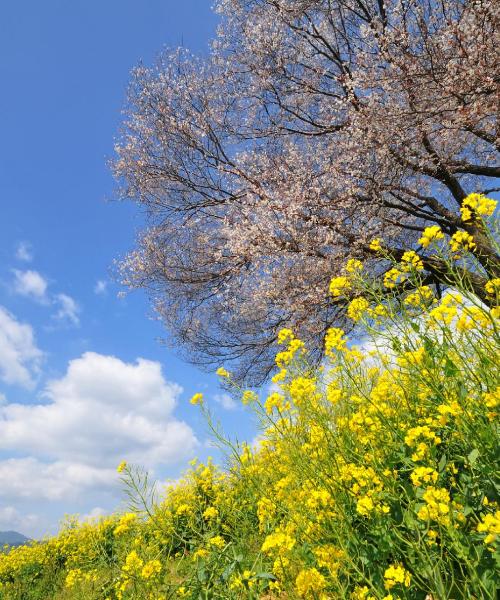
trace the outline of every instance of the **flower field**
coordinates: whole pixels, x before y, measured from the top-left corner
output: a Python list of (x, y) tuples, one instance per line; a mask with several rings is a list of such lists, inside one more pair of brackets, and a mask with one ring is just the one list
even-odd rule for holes
[[(286, 328), (277, 335), (276, 370), (270, 392), (261, 399), (254, 391), (239, 389), (225, 369), (218, 371), (221, 378), (259, 418), (262, 428), (257, 446), (235, 445), (220, 436), (200, 393), (191, 400), (202, 410), (228, 457), (225, 468), (195, 462), (179, 483), (170, 487), (159, 499), (151, 496), (146, 474), (125, 462), (118, 466), (129, 499), (130, 511), (85, 524), (70, 520), (56, 537), (0, 553), (0, 599), (221, 599), (398, 600), (494, 599), (499, 582), (500, 543), (498, 408), (500, 401), (499, 353), (500, 279), (490, 278), (485, 287), (488, 303), (480, 302), (460, 272), (474, 239), (455, 234), (448, 242), (437, 226), (426, 229), (419, 244), (448, 263), (450, 287), (440, 293), (422, 282), (419, 255), (409, 250), (378, 279), (364, 273), (362, 262), (350, 260), (342, 274), (333, 279), (329, 290), (334, 300), (350, 294), (349, 316), (355, 326), (349, 337), (340, 328), (329, 328), (325, 341), (325, 361), (313, 367), (303, 342)], [(372, 250), (384, 254), (384, 242), (373, 239)], [(479, 207), (464, 203), (464, 219)], [(482, 214), (490, 216), (494, 208), (488, 204)], [(408, 293), (394, 292), (407, 284)]]

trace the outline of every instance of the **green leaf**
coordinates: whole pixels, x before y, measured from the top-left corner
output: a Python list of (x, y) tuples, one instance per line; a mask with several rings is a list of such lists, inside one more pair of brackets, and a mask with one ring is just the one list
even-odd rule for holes
[(443, 454), (438, 464), (438, 470), (439, 472), (443, 472), (445, 470), (447, 463), (447, 458), (446, 454)]
[(477, 460), (477, 459), (479, 455), (479, 450), (476, 448), (474, 448), (469, 454), (467, 457), (469, 463), (473, 466)]
[(418, 324), (419, 323), (413, 322), (415, 321), (410, 321), (410, 325), (414, 332), (415, 331), (416, 333), (420, 333), (420, 328)]
[(271, 573), (267, 572), (260, 572), (255, 575), (255, 578), (262, 579), (266, 579), (275, 581), (276, 579), (275, 575)]

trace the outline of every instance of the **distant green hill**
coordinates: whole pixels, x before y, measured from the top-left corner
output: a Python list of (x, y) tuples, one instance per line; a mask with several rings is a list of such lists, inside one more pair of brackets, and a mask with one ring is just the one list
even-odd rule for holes
[(17, 546), (22, 545), (30, 541), (27, 537), (15, 531), (0, 531), (0, 547), (6, 545), (13, 546)]

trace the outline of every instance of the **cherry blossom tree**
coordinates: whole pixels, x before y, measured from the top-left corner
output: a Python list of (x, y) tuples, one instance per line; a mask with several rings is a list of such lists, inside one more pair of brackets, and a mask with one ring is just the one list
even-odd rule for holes
[(498, 159), (499, 53), (498, 2), (490, 0), (218, 0), (221, 23), (209, 57), (198, 58), (183, 50), (163, 53), (154, 68), (139, 67), (133, 72), (126, 120), (113, 165), (123, 196), (145, 207), (150, 223), (121, 267), (126, 284), (149, 289), (157, 311), (175, 343), (194, 361), (204, 365), (232, 364), (238, 379), (254, 383), (264, 380), (272, 366), (276, 331), (289, 326), (321, 357), (323, 334), (332, 325), (348, 327), (345, 298), (332, 299), (327, 293), (330, 279), (340, 274), (348, 258), (361, 259), (375, 276), (382, 276), (389, 266), (371, 248), (373, 238), (382, 238), (388, 254), (399, 260), (406, 249), (413, 248), (423, 261), (427, 285), (446, 285), (445, 267), (419, 242), (426, 227), (439, 227), (447, 240), (460, 231), (472, 236), (475, 265), (463, 265), (463, 272), (482, 299), (486, 280), (500, 275), (499, 254), (487, 229), (472, 211), (464, 221), (463, 200), (471, 193), (494, 195), (500, 171)]

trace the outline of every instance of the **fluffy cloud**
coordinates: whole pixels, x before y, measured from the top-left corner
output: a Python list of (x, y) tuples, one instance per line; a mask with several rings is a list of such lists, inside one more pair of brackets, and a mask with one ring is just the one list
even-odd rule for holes
[(43, 354), (36, 345), (32, 328), (29, 324), (18, 322), (15, 317), (4, 308), (0, 306), (0, 379), (9, 384), (17, 384), (29, 389), (34, 387), (35, 378), (39, 371), (39, 367)]
[(219, 404), (226, 410), (235, 410), (238, 406), (234, 399), (230, 395), (226, 393), (221, 393), (223, 394), (218, 394), (214, 395), (215, 401)]
[(97, 295), (105, 295), (107, 292), (107, 282), (103, 280), (98, 280), (95, 285), (94, 288), (94, 293)]
[[(45, 461), (60, 461), (59, 466), (66, 464), (85, 466), (92, 470), (82, 477), (82, 482), (88, 476), (92, 481), (102, 473), (103, 481), (108, 477), (107, 469), (113, 469), (123, 459), (153, 468), (158, 465), (176, 464), (191, 454), (198, 443), (189, 425), (173, 417), (176, 400), (182, 390), (178, 385), (165, 380), (159, 363), (139, 358), (134, 364), (124, 362), (114, 357), (89, 352), (70, 362), (66, 373), (62, 378), (48, 382), (43, 397), (46, 403), (33, 405), (9, 404), (0, 406), (0, 448), (35, 455)], [(26, 468), (23, 464), (17, 463), (19, 469)], [(72, 478), (80, 478), (73, 473)]]
[(52, 294), (48, 293), (48, 282), (38, 271), (32, 270), (27, 270), (23, 271), (13, 268), (14, 280), (12, 288), (14, 292), (20, 295), (34, 300), (44, 305), (51, 305), (56, 308), (51, 318), (63, 324), (67, 324), (75, 326), (79, 326), (80, 322), (79, 315), (81, 311), (79, 304), (72, 297), (67, 294), (63, 293)]
[(40, 519), (37, 515), (31, 514), (22, 514), (19, 510), (12, 506), (2, 506), (0, 509), (0, 530), (9, 530), (13, 529), (23, 531), (28, 535), (40, 525)]
[(74, 499), (79, 497), (82, 493), (88, 493), (94, 491), (112, 491), (117, 485), (115, 469), (96, 468), (85, 464), (60, 461), (49, 463), (43, 462), (33, 457), (26, 458), (13, 458), (0, 461), (0, 481), (9, 481), (9, 485), (0, 487), (0, 497), (5, 501), (17, 503), (22, 500), (34, 500), (38, 503), (44, 500), (53, 501)]
[(17, 246), (15, 255), (18, 260), (26, 262), (31, 262), (33, 259), (33, 254), (31, 244), (25, 241), (20, 241)]
[(79, 318), (80, 308), (74, 299), (66, 294), (60, 293), (54, 297), (54, 301), (58, 306), (58, 310), (53, 316), (53, 318), (59, 321), (68, 323), (78, 327), (80, 322)]
[(48, 282), (38, 271), (31, 270), (21, 271), (14, 268), (14, 291), (20, 295), (31, 298), (44, 304), (48, 302), (47, 293)]

